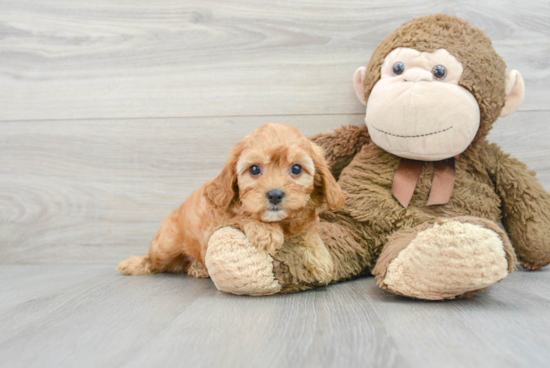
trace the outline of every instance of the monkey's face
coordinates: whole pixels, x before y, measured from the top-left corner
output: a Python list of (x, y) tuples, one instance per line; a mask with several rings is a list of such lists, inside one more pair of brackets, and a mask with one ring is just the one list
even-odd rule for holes
[(463, 71), (463, 65), (445, 49), (440, 49), (433, 52), (422, 52), (409, 48), (397, 48), (387, 55), (381, 68), (381, 77), (372, 90), (367, 103), (365, 120), (372, 140), (383, 149), (398, 156), (411, 159), (434, 161), (449, 158), (461, 153), (467, 148), (476, 135), (480, 124), (480, 112), (478, 103), (472, 94), (458, 84)]

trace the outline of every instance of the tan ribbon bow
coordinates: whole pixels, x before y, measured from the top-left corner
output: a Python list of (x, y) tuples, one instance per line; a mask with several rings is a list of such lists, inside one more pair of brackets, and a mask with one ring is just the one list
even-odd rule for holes
[[(457, 160), (461, 157), (458, 155), (449, 159), (434, 162), (434, 174), (427, 204), (427, 206), (445, 204), (449, 202), (453, 191), (456, 176), (455, 163), (455, 159)], [(424, 161), (411, 160), (402, 158), (393, 179), (392, 188), (392, 193), (402, 206), (407, 208), (411, 200), (424, 165)]]

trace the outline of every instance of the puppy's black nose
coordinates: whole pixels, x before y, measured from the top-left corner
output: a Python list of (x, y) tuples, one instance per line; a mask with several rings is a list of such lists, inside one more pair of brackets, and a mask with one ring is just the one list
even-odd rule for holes
[(284, 193), (280, 190), (270, 190), (266, 195), (270, 203), (274, 204), (275, 205), (281, 202), (284, 196)]

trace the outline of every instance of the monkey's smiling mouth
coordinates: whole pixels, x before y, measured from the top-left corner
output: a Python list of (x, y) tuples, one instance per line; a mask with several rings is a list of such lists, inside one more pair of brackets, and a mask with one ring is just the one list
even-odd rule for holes
[(416, 135), (400, 135), (391, 133), (380, 129), (373, 125), (374, 128), (378, 131), (385, 134), (392, 136), (404, 138), (415, 138), (428, 136), (438, 134), (449, 130), (453, 128), (453, 126), (434, 132), (424, 134)]

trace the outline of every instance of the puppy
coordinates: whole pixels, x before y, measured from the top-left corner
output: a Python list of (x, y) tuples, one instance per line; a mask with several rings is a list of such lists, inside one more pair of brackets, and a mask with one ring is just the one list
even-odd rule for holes
[(270, 123), (256, 129), (244, 138), (233, 148), (225, 166), (219, 176), (205, 184), (197, 190), (169, 216), (163, 220), (155, 237), (151, 241), (148, 254), (144, 256), (134, 256), (120, 263), (117, 268), (122, 274), (137, 275), (165, 272), (184, 272), (195, 277), (209, 277), (204, 263), (208, 242), (214, 232), (224, 226), (231, 226), (243, 230), (252, 245), (274, 254), (283, 244), (284, 240), (299, 237), (299, 242), (293, 241), (303, 247), (303, 261), (306, 268), (319, 283), (330, 283), (333, 267), (332, 258), (318, 234), (318, 212), (325, 199), (330, 210), (339, 210), (344, 204), (344, 195), (327, 166), (322, 149), (307, 139), (296, 129), (290, 126)]

